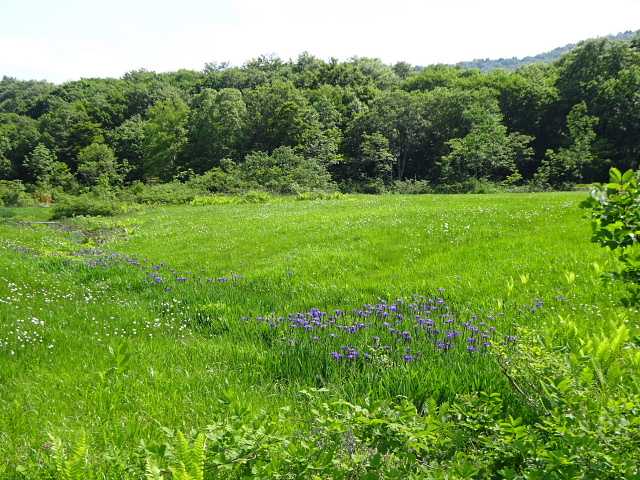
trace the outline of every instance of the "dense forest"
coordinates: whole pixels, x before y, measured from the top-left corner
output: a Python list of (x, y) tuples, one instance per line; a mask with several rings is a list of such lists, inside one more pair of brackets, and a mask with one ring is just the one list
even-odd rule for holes
[(183, 70), (172, 72), (130, 71), (120, 78), (92, 78), (56, 85), (48, 82), (4, 77), (0, 83), (0, 181), (4, 185), (23, 185), (27, 192), (56, 195), (139, 185), (194, 182), (210, 193), (231, 193), (248, 188), (280, 193), (296, 193), (313, 190), (375, 193), (391, 191), (412, 192), (438, 192), (473, 191), (478, 184), (537, 189), (560, 188), (604, 179), (609, 168), (638, 168), (640, 161), (640, 33), (626, 40), (602, 38), (583, 41), (549, 65), (538, 63), (523, 66), (514, 71), (500, 69), (487, 73), (458, 66), (433, 65), (418, 69), (403, 61), (390, 66), (375, 58), (354, 57), (345, 62), (321, 60), (306, 52), (287, 62), (275, 56), (261, 56), (238, 67), (217, 63), (207, 64), (202, 71)]

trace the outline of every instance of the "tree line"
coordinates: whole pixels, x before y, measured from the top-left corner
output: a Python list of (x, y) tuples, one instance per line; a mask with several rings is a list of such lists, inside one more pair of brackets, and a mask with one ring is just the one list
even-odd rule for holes
[[(562, 55), (576, 47), (575, 42), (534, 56), (528, 56), (521, 58), (511, 57), (513, 58), (485, 59), (476, 59), (469, 61), (460, 62), (457, 65), (464, 69), (476, 68), (486, 73), (502, 68), (508, 70), (514, 70), (527, 64), (544, 62), (550, 64), (562, 56)], [(605, 38), (612, 41), (628, 40), (634, 37), (636, 33), (632, 31), (626, 31), (613, 35), (609, 35)]]
[(611, 166), (637, 169), (640, 162), (640, 33), (626, 40), (603, 38), (583, 41), (551, 64), (527, 64), (513, 71), (501, 69), (490, 72), (438, 64), (418, 69), (403, 61), (390, 66), (375, 58), (355, 57), (343, 62), (333, 59), (326, 62), (306, 52), (287, 62), (274, 55), (260, 56), (238, 67), (222, 63), (208, 63), (202, 71), (182, 70), (162, 74), (138, 69), (118, 78), (92, 78), (58, 84), (5, 77), (0, 82), (0, 182), (20, 182), (33, 192), (80, 193), (97, 188), (116, 188), (139, 183), (160, 183), (199, 180), (213, 193), (223, 193), (253, 187), (283, 194), (318, 189), (376, 193), (412, 187), (417, 191), (466, 191), (479, 181), (515, 187), (564, 188), (605, 178)]

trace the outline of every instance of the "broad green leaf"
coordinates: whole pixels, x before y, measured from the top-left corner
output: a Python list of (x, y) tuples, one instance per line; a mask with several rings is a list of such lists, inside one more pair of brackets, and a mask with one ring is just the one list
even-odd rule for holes
[(633, 177), (635, 173), (632, 169), (630, 169), (626, 171), (622, 177), (622, 183), (626, 183), (630, 181)]
[(619, 169), (618, 169), (614, 167), (610, 169), (610, 178), (612, 182), (619, 183), (622, 181), (622, 175)]

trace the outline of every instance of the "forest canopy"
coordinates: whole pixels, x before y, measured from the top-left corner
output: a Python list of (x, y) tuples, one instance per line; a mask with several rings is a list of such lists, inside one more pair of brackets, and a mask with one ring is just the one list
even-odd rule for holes
[(342, 63), (335, 59), (324, 61), (306, 52), (287, 62), (272, 54), (252, 59), (240, 67), (213, 62), (200, 71), (184, 70), (162, 73), (136, 69), (118, 78), (88, 78), (56, 85), (45, 81), (21, 80), (5, 76), (0, 83), (0, 181), (22, 183), (29, 192), (76, 194), (98, 188), (118, 188), (132, 184), (198, 181), (212, 193), (227, 193), (251, 187), (285, 194), (318, 189), (376, 193), (411, 185), (434, 191), (459, 191), (474, 182), (543, 188), (563, 188), (604, 179), (610, 167), (638, 169), (640, 161), (640, 33), (624, 39), (602, 38), (583, 41), (550, 64), (528, 64), (511, 71), (502, 68), (490, 72), (447, 65), (431, 65), (420, 69), (402, 61), (390, 66), (376, 58), (354, 57)]

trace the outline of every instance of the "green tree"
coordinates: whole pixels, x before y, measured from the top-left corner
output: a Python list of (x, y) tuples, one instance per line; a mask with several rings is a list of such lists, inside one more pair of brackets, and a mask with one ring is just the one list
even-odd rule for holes
[(77, 175), (84, 185), (91, 186), (95, 186), (99, 184), (104, 184), (112, 186), (117, 185), (122, 183), (123, 176), (117, 163), (115, 155), (112, 149), (106, 145), (101, 143), (95, 143), (88, 146), (81, 151), (78, 156), (78, 164)]
[(407, 62), (401, 61), (396, 63), (393, 67), (394, 71), (400, 80), (403, 81), (412, 76), (417, 74), (416, 68)]
[(567, 117), (567, 132), (564, 136), (568, 147), (562, 147), (556, 152), (549, 150), (536, 176), (538, 182), (557, 187), (590, 181), (594, 171), (593, 168), (598, 159), (592, 150), (596, 136), (594, 128), (599, 122), (599, 118), (587, 115), (588, 109), (585, 101), (575, 105)]
[(89, 122), (100, 125), (108, 129), (113, 128), (124, 121), (128, 112), (127, 94), (128, 83), (121, 80), (110, 78), (92, 78), (67, 82), (59, 86), (53, 91), (52, 95), (71, 104), (76, 105), (86, 113)]
[(323, 94), (317, 94), (312, 96), (311, 103), (317, 114), (318, 119), (325, 129), (336, 128), (342, 124), (342, 115), (336, 103), (329, 95)]
[(395, 87), (400, 84), (400, 79), (393, 67), (385, 64), (378, 58), (356, 57), (358, 56), (349, 59), (349, 63), (353, 64), (363, 73), (366, 80), (366, 83), (378, 89), (387, 90)]
[(441, 171), (438, 163), (441, 158), (450, 153), (450, 146), (446, 143), (453, 138), (461, 138), (467, 135), (471, 128), (472, 121), (466, 113), (470, 105), (478, 104), (490, 109), (495, 100), (492, 93), (488, 89), (476, 90), (470, 90), (459, 88), (436, 88), (423, 94), (424, 115), (427, 126), (421, 139), (417, 162), (412, 169), (410, 176), (421, 179), (428, 179), (435, 183), (442, 182)]
[(490, 109), (477, 104), (472, 106), (465, 112), (465, 116), (471, 120), (471, 130), (465, 137), (451, 139), (448, 143), (452, 152), (441, 158), (442, 174), (444, 179), (455, 180), (464, 180), (470, 177), (477, 179), (485, 179), (499, 181), (512, 174), (517, 172), (516, 160), (519, 155), (530, 155), (531, 151), (526, 146), (533, 138), (519, 134), (508, 134), (507, 129), (502, 122), (502, 117), (496, 104)]
[(249, 132), (247, 150), (251, 150), (271, 152), (282, 146), (288, 146), (295, 147), (303, 144), (309, 136), (309, 131), (320, 127), (316, 110), (310, 105), (305, 95), (290, 82), (277, 82), (272, 85), (259, 87), (246, 93), (245, 97), (246, 103)]
[[(559, 93), (559, 99), (555, 104), (550, 117), (562, 125), (562, 121), (575, 105), (585, 101), (589, 107), (589, 114), (601, 120), (594, 127), (596, 139), (591, 151), (601, 158), (610, 158), (620, 166), (636, 167), (638, 157), (633, 156), (634, 142), (633, 132), (627, 132), (630, 125), (633, 129), (634, 119), (633, 108), (636, 89), (635, 68), (640, 66), (640, 49), (636, 48), (637, 36), (629, 41), (617, 41), (607, 38), (601, 38), (582, 42), (574, 49), (559, 59), (554, 65), (557, 77), (556, 83)], [(592, 164), (597, 170), (597, 175), (605, 175), (609, 165), (596, 163)], [(567, 142), (560, 136), (557, 143), (551, 147), (555, 150)], [(556, 126), (556, 132), (561, 130)]]
[(57, 160), (57, 156), (43, 144), (38, 144), (30, 155), (24, 161), (23, 166), (28, 174), (27, 181), (34, 184), (42, 190), (60, 189), (68, 192), (74, 190), (76, 183), (75, 179), (68, 165)]
[(26, 181), (25, 172), (22, 166), (25, 158), (30, 154), (41, 139), (41, 135), (38, 129), (38, 122), (32, 118), (14, 113), (0, 114), (0, 135), (3, 139), (0, 142), (0, 156), (2, 159), (2, 167), (0, 167), (0, 175), (7, 179), (20, 178)]
[[(39, 128), (45, 139), (51, 139), (47, 145), (50, 149), (58, 152), (60, 159), (69, 165), (72, 165), (79, 150), (87, 146), (86, 136), (81, 134), (83, 129), (80, 127), (74, 131), (74, 126), (91, 121), (83, 107), (80, 103), (70, 103), (58, 97), (49, 97), (47, 112), (38, 119), (39, 124)], [(75, 145), (74, 141), (80, 141), (79, 145)]]
[(320, 83), (335, 86), (356, 88), (366, 84), (366, 78), (362, 70), (352, 63), (340, 62), (335, 58), (331, 58), (322, 71), (320, 78)]
[(54, 89), (54, 85), (45, 81), (38, 81), (32, 80), (26, 81), (6, 76), (4, 76), (0, 82), (0, 113), (13, 113), (21, 115), (36, 115), (38, 103)]
[(392, 91), (383, 93), (371, 103), (369, 109), (355, 119), (347, 133), (350, 138), (352, 151), (357, 151), (364, 136), (379, 133), (387, 138), (391, 151), (395, 158), (396, 175), (399, 180), (404, 180), (408, 163), (417, 155), (419, 145), (424, 137), (428, 128), (428, 122), (425, 116), (424, 97), (419, 93), (410, 93), (402, 91)]
[(68, 140), (70, 149), (77, 155), (81, 150), (94, 143), (104, 143), (105, 139), (104, 134), (105, 133), (101, 125), (94, 122), (84, 121), (75, 124), (71, 127)]
[(605, 277), (606, 282), (611, 278), (625, 282), (631, 297), (623, 299), (624, 304), (637, 306), (640, 302), (640, 251), (638, 237), (640, 230), (640, 187), (638, 173), (630, 169), (623, 174), (616, 168), (611, 168), (609, 173), (610, 183), (603, 184), (595, 183), (591, 185), (591, 196), (579, 205), (589, 211), (588, 217), (592, 219), (592, 226), (593, 234), (591, 241), (599, 244), (603, 247), (615, 252), (620, 263), (618, 270), (610, 273), (610, 277)]
[(373, 178), (382, 180), (385, 185), (389, 185), (392, 183), (394, 166), (396, 162), (396, 158), (391, 151), (388, 138), (377, 132), (370, 135), (365, 134), (361, 145), (360, 164)]
[(14, 175), (14, 171), (13, 166), (6, 154), (10, 149), (10, 142), (8, 138), (4, 132), (0, 129), (0, 180), (10, 180)]
[(28, 175), (25, 179), (28, 183), (33, 183), (40, 182), (48, 184), (54, 163), (57, 159), (53, 152), (43, 144), (38, 144), (33, 151), (24, 161), (23, 166)]
[(322, 73), (326, 69), (326, 64), (324, 61), (305, 51), (299, 55), (296, 61), (292, 66), (292, 70), (294, 74), (293, 81), (297, 88), (305, 89), (318, 87)]
[(191, 159), (189, 165), (196, 173), (202, 173), (220, 165), (220, 161), (225, 158), (234, 158), (238, 160), (244, 143), (247, 131), (247, 110), (241, 92), (235, 89), (224, 89), (217, 91), (210, 89), (205, 89), (193, 98), (191, 106), (192, 113), (189, 120), (189, 135), (190, 143), (189, 150)]
[[(489, 88), (494, 94), (503, 117), (503, 122), (509, 131), (517, 131), (534, 137), (545, 136), (547, 127), (546, 111), (558, 98), (557, 90), (553, 83), (554, 79), (550, 74), (549, 66), (529, 65), (515, 72), (508, 72), (504, 70), (496, 70), (486, 75), (480, 75), (475, 88)], [(541, 157), (547, 145), (538, 145), (534, 143)]]
[(263, 86), (272, 85), (278, 82), (287, 80), (290, 75), (292, 66), (290, 62), (284, 62), (280, 57), (275, 54), (263, 55), (249, 60), (243, 65), (243, 69), (246, 75), (246, 83), (245, 88), (255, 88), (259, 86)]
[(610, 141), (615, 147), (614, 155), (616, 164), (624, 168), (636, 168), (640, 163), (640, 112), (640, 67), (640, 63), (620, 71), (616, 78), (609, 79), (602, 87), (602, 103), (606, 113), (600, 117), (604, 124), (603, 130)]
[(120, 159), (123, 164), (127, 164), (130, 169), (126, 178), (127, 181), (141, 180), (144, 178), (144, 159), (143, 146), (145, 135), (146, 123), (139, 114), (136, 114), (114, 129), (106, 132), (106, 142), (113, 150), (116, 157)]
[(586, 101), (590, 105), (595, 105), (600, 94), (601, 86), (608, 80), (617, 76), (619, 72), (637, 61), (637, 54), (630, 49), (628, 42), (618, 42), (612, 41), (607, 38), (598, 38), (580, 42), (577, 47), (561, 57), (554, 65), (557, 70), (557, 80), (556, 84), (559, 90), (561, 106), (566, 111), (582, 101)]
[(414, 90), (425, 91), (432, 90), (438, 87), (454, 87), (459, 80), (463, 72), (459, 67), (441, 64), (426, 66), (418, 73), (405, 79), (401, 86), (404, 91), (416, 91)]
[(144, 155), (145, 177), (158, 177), (164, 181), (169, 181), (179, 172), (179, 158), (187, 141), (187, 124), (189, 113), (189, 107), (181, 98), (176, 97), (170, 100), (158, 101), (149, 111), (149, 118), (145, 126), (145, 132), (142, 147)]

